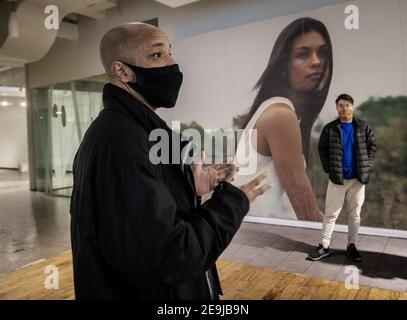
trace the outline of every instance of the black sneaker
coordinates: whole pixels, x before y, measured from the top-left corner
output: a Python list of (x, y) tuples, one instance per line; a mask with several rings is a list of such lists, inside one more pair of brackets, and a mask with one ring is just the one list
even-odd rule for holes
[(329, 256), (331, 253), (331, 251), (328, 246), (328, 248), (325, 248), (321, 245), (323, 244), (319, 244), (317, 248), (310, 254), (309, 254), (308, 258), (314, 261), (317, 261)]
[(355, 262), (360, 262), (362, 261), (362, 257), (361, 256), (357, 250), (355, 244), (352, 243), (347, 246), (347, 254), (350, 259)]

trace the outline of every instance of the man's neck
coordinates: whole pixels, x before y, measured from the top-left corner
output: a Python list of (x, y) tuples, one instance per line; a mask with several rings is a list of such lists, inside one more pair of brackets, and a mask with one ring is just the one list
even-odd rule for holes
[(111, 79), (109, 82), (114, 85), (117, 86), (126, 91), (132, 96), (146, 106), (151, 110), (154, 112), (156, 112), (157, 108), (148, 103), (144, 97), (139, 93), (133, 89), (129, 86), (125, 84), (120, 81), (116, 81), (115, 79)]
[(340, 118), (341, 123), (352, 123), (353, 119), (352, 117), (350, 120), (344, 120)]

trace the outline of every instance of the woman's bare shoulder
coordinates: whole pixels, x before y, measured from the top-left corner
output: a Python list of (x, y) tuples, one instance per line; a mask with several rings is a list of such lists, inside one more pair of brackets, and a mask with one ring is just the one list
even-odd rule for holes
[(268, 105), (261, 114), (256, 122), (256, 126), (261, 127), (263, 126), (270, 127), (270, 124), (279, 123), (283, 123), (289, 124), (293, 122), (297, 123), (298, 121), (296, 114), (288, 104), (283, 102), (279, 102)]

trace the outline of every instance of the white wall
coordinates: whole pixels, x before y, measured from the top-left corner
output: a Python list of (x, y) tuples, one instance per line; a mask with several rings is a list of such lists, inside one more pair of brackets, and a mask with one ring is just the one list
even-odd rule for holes
[(27, 166), (27, 133), (26, 112), (26, 108), (21, 107), (20, 102), (24, 100), (22, 98), (8, 97), (0, 97), (0, 101), (6, 100), (14, 104), (6, 107), (0, 107), (0, 167), (9, 168), (18, 168), (19, 163)]
[(32, 88), (70, 80), (80, 79), (91, 76), (102, 74), (104, 71), (99, 60), (98, 45), (100, 39), (106, 31), (112, 27), (125, 22), (140, 21), (158, 17), (160, 27), (170, 35), (171, 39), (175, 40), (192, 35), (199, 34), (256, 21), (328, 5), (343, 3), (343, 0), (249, 0), (203, 0), (181, 7), (173, 9), (152, 0), (120, 0), (120, 6), (107, 11), (106, 18), (99, 20), (84, 18), (79, 20), (79, 39), (74, 41), (57, 39), (53, 46), (44, 58), (36, 62), (29, 64), (28, 73), (29, 88)]

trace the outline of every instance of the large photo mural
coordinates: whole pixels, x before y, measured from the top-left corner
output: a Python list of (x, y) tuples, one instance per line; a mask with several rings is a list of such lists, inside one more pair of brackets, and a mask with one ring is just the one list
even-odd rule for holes
[[(184, 73), (185, 81), (176, 108), (159, 112), (168, 122), (181, 121), (181, 130), (193, 128), (205, 134), (205, 129), (234, 130), (236, 135), (234, 154), (222, 147), (215, 150), (225, 156), (234, 156), (238, 161), (248, 147), (253, 149), (249, 155), (256, 164), (255, 172), (238, 175), (234, 183), (243, 184), (261, 172), (266, 171), (273, 188), (251, 206), (249, 215), (262, 218), (319, 221), (318, 210), (324, 211), (328, 177), (322, 167), (318, 152), (318, 143), (323, 126), (339, 117), (335, 101), (340, 94), (349, 93), (354, 99), (354, 117), (365, 120), (372, 128), (377, 140), (377, 150), (374, 170), (366, 190), (366, 197), (362, 210), (362, 226), (407, 230), (407, 148), (407, 2), (400, 0), (361, 0), (280, 17), (181, 39), (173, 42), (173, 52)], [(336, 222), (347, 224), (346, 206)], [(204, 149), (211, 148), (211, 144), (203, 143)], [(256, 129), (255, 140), (250, 129)], [(287, 137), (294, 142), (286, 145)]]

